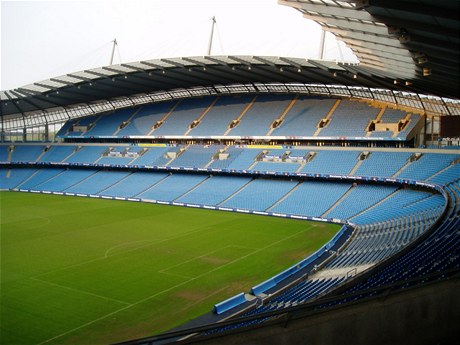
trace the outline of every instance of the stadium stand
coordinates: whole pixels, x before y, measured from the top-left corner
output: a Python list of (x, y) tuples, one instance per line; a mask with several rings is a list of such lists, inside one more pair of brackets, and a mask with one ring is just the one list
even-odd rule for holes
[(71, 163), (94, 163), (101, 158), (103, 153), (109, 149), (107, 146), (79, 146), (74, 153), (66, 158), (64, 162)]
[(250, 182), (252, 178), (246, 177), (238, 177), (216, 176), (212, 176), (199, 186), (178, 199), (176, 200), (179, 202), (206, 205), (219, 205), (224, 201), (229, 198)]
[(170, 149), (170, 148), (165, 146), (163, 147), (152, 147), (146, 148), (144, 152), (142, 152), (140, 156), (132, 162), (132, 164), (139, 165), (162, 165), (168, 161), (169, 161), (165, 156)]
[(315, 174), (329, 174), (348, 175), (352, 170), (357, 163), (359, 154), (355, 151), (317, 151), (313, 159), (306, 164), (300, 171), (301, 172)]
[(281, 124), (275, 128), (271, 134), (271, 136), (313, 136), (317, 129), (317, 125), (321, 119), (325, 118), (327, 114), (334, 104), (336, 100), (334, 99), (326, 99), (318, 98), (318, 99), (307, 97), (300, 97), (295, 103), (286, 115)]
[(389, 154), (384, 152), (372, 152), (369, 156), (364, 159), (361, 165), (357, 169), (354, 173), (354, 175), (359, 176), (369, 176), (386, 177), (390, 177), (396, 174), (408, 161), (412, 153), (402, 152), (395, 152), (391, 154), (391, 160), (388, 159)]
[(220, 97), (196, 127), (193, 128), (187, 135), (200, 137), (201, 136), (206, 137), (213, 136), (223, 136), (227, 131), (231, 122), (238, 117), (249, 104), (254, 97), (252, 96), (240, 96), (230, 97)]
[[(164, 203), (197, 208), (201, 206), (229, 211), (338, 223), (343, 225), (337, 235), (315, 253), (277, 275), (242, 293), (216, 304), (208, 320), (212, 320), (211, 330), (191, 332), (191, 336), (216, 334), (256, 325), (266, 321), (289, 320), (291, 313), (304, 308), (325, 309), (458, 275), (460, 268), (460, 151), (457, 145), (434, 145), (437, 133), (423, 134), (422, 127), (458, 107), (458, 102), (433, 96), (405, 95), (401, 91), (374, 89), (387, 82), (376, 74), (364, 89), (353, 85), (287, 84), (264, 84), (258, 79), (276, 69), (270, 62), (252, 76), (251, 84), (220, 85), (215, 82), (208, 88), (183, 89), (180, 82), (174, 85), (181, 89), (135, 95), (143, 101), (119, 107), (91, 108), (81, 117), (68, 120), (57, 134), (55, 142), (25, 144), (10, 142), (0, 144), (0, 189), (52, 193)], [(357, 79), (353, 66), (315, 61), (310, 64), (322, 65), (309, 76), (322, 75), (318, 82), (339, 76), (336, 80)], [(243, 76), (255, 60), (263, 64), (264, 58), (249, 57), (253, 62), (230, 68), (237, 59), (226, 56), (224, 65), (212, 66), (209, 70), (225, 68), (227, 77), (235, 70)], [(283, 75), (293, 77), (307, 73), (307, 67), (297, 60), (293, 69)], [(186, 70), (181, 63), (175, 63), (176, 78)], [(393, 77), (390, 84), (398, 85), (402, 82)], [(218, 322), (229, 321), (234, 323), (221, 327)], [(283, 65), (295, 61), (283, 58)], [(325, 298), (334, 298), (333, 302), (323, 302)], [(299, 93), (291, 91), (296, 88), (305, 90)], [(240, 318), (253, 318), (239, 323)], [(433, 144), (425, 148), (425, 140)]]
[(318, 184), (314, 182), (304, 181), (288, 196), (270, 210), (274, 212), (287, 213), (291, 213), (299, 215), (305, 215), (319, 217), (325, 212), (350, 189), (351, 185), (346, 183), (326, 183)]
[(343, 198), (324, 214), (324, 217), (342, 219), (350, 219), (354, 216), (388, 197), (388, 196), (396, 191), (396, 187), (386, 186), (377, 186), (364, 184), (360, 184), (351, 188), (349, 193)]
[(103, 195), (117, 197), (127, 197), (125, 198), (133, 197), (143, 192), (162, 179), (168, 176), (167, 174), (160, 174), (162, 173), (153, 174), (148, 172), (136, 171), (131, 174), (120, 180), (103, 191), (102, 190)]
[(200, 145), (193, 145), (186, 148), (183, 153), (171, 162), (168, 166), (187, 167), (191, 167), (204, 168), (213, 158), (224, 146), (222, 145), (209, 145), (204, 146)]
[(366, 130), (372, 120), (376, 118), (380, 109), (371, 107), (367, 104), (349, 100), (341, 100), (341, 102), (333, 112), (329, 122), (325, 127), (321, 129), (321, 136), (342, 137), (361, 137), (365, 136), (367, 132)]
[[(369, 138), (385, 140), (406, 140), (421, 122), (421, 116), (396, 109), (380, 108), (364, 102), (335, 98), (322, 98), (290, 94), (288, 95), (264, 95), (212, 96), (174, 101), (169, 101), (118, 110), (100, 115), (89, 116), (78, 120), (69, 120), (57, 134), (57, 138), (126, 138), (176, 136), (186, 136), (196, 138), (206, 138), (211, 136), (230, 137), (228, 138), (261, 136), (265, 137), (314, 138)], [(390, 126), (392, 130), (382, 130), (376, 129), (369, 131), (372, 123)], [(400, 130), (394, 130), (393, 124)]]
[[(285, 195), (293, 188), (296, 186), (297, 182), (285, 181), (276, 181), (259, 179), (252, 182), (236, 193), (229, 199), (222, 203), (222, 207), (239, 208), (251, 210), (264, 211), (271, 207), (275, 203)], [(262, 195), (266, 196), (263, 198), (259, 197)]]
[(176, 106), (177, 102), (164, 102), (152, 105), (148, 105), (142, 106), (128, 122), (118, 133), (118, 137), (131, 136), (138, 136), (147, 135), (153, 130), (156, 123), (161, 120), (167, 114)]
[(40, 157), (39, 161), (42, 162), (62, 162), (68, 157), (77, 149), (77, 146), (59, 146), (53, 145)]
[(40, 169), (35, 172), (35, 173), (14, 188), (26, 189), (30, 189), (33, 190), (36, 186), (40, 185), (53, 178), (61, 173), (63, 173), (65, 170), (61, 168), (49, 168), (45, 169)]
[(37, 170), (34, 168), (11, 169), (7, 168), (1, 168), (1, 177), (0, 181), (1, 185), (1, 189), (6, 190), (16, 188), (20, 184), (31, 177)]
[(97, 173), (97, 170), (88, 169), (88, 170), (66, 170), (43, 182), (34, 186), (34, 189), (49, 191), (57, 192), (61, 192), (81, 182), (86, 179), (92, 175)]
[(96, 123), (96, 125), (88, 130), (85, 134), (85, 137), (91, 137), (112, 136), (116, 135), (123, 123), (129, 121), (132, 116), (134, 115), (137, 110), (129, 109), (122, 110), (116, 111), (114, 113), (101, 116)]
[(32, 162), (36, 161), (40, 156), (42, 154), (45, 147), (43, 146), (34, 145), (28, 146), (23, 146), (17, 145), (13, 147), (11, 161), (18, 161), (18, 162), (22, 161), (27, 162), (27, 161)]
[(167, 117), (161, 125), (153, 131), (153, 135), (157, 136), (174, 135), (184, 135), (190, 128), (191, 123), (199, 118), (215, 100), (215, 98), (199, 98), (195, 99), (190, 99), (181, 101), (168, 115)]
[(74, 193), (93, 194), (97, 194), (101, 191), (110, 187), (115, 184), (120, 180), (128, 176), (130, 172), (116, 171), (98, 171), (97, 173), (93, 174), (87, 178), (83, 179), (81, 182), (77, 183), (70, 187), (65, 190), (67, 192)]
[(290, 95), (286, 96), (279, 96), (275, 97), (271, 95), (263, 95), (257, 96), (256, 100), (246, 112), (237, 125), (229, 131), (228, 136), (264, 136), (269, 132), (271, 123), (276, 119), (281, 116), (284, 110), (288, 107), (289, 103), (293, 100), (293, 96)]
[(152, 186), (152, 187), (142, 193), (138, 195), (139, 198), (153, 200), (169, 201), (173, 201), (189, 192), (195, 188), (201, 183), (206, 180), (207, 176), (199, 175), (191, 175), (173, 174), (175, 175), (170, 175), (165, 178)]
[(430, 177), (436, 173), (448, 167), (459, 156), (455, 155), (445, 154), (434, 154), (427, 153), (422, 155), (419, 159), (413, 162), (407, 168), (396, 175), (399, 178), (408, 178), (418, 180), (424, 180)]
[[(445, 203), (444, 197), (431, 191), (393, 186), (361, 183), (277, 179), (245, 176), (227, 176), (179, 172), (119, 171), (114, 170), (49, 168), (45, 167), (29, 168), (2, 168), (2, 189), (20, 189), (132, 198), (200, 205), (218, 206), (231, 209), (273, 212), (277, 214), (299, 215), (349, 221), (356, 225), (353, 238), (316, 273), (280, 293), (273, 287), (270, 298), (240, 316), (247, 317), (297, 306), (331, 293), (349, 283), (351, 270), (367, 270), (402, 251), (408, 246), (429, 231), (441, 216)], [(340, 149), (285, 148), (265, 149), (256, 146), (190, 145), (156, 146), (151, 147), (87, 145), (72, 146), (51, 145), (45, 152), (36, 146), (33, 155), (20, 155), (27, 163), (31, 159), (47, 162), (111, 164), (120, 160), (131, 161), (134, 166), (162, 163), (174, 168), (223, 167), (249, 171), (277, 171), (283, 173), (292, 173), (303, 166), (302, 170), (311, 174), (335, 174), (390, 177), (398, 174), (410, 180), (414, 174), (418, 180), (432, 180), (449, 187), (453, 196), (458, 199), (458, 154), (425, 152), (421, 156), (410, 152), (370, 150), (363, 158), (363, 151)], [(211, 333), (257, 324), (267, 319), (261, 318), (255, 321), (215, 330)], [(450, 261), (442, 265), (450, 268)], [(120, 157), (109, 157), (110, 152)], [(130, 151), (133, 157), (124, 157)], [(219, 153), (225, 153), (225, 157), (219, 157)]]

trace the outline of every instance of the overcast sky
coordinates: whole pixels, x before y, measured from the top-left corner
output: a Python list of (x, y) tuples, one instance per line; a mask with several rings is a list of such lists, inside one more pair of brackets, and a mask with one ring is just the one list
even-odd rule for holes
[[(140, 1), (136, 0), (114, 1), (1, 1), (1, 90), (7, 90), (65, 74), (87, 69), (109, 65), (113, 41), (116, 37), (118, 45), (113, 63), (129, 62), (169, 57), (201, 56), (206, 55), (211, 29), (211, 17), (215, 16), (217, 21), (211, 55), (263, 55), (314, 58), (319, 57), (320, 26), (302, 17), (301, 13), (290, 7), (279, 5), (276, 0), (158, 0)], [(341, 42), (340, 47), (332, 35), (327, 35), (325, 59), (351, 61), (354, 57)]]

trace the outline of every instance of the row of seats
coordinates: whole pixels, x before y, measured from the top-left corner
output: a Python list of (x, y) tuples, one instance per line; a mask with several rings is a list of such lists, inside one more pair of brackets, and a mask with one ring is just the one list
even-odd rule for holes
[[(342, 283), (346, 282), (349, 287), (344, 291), (340, 291), (340, 297), (331, 302), (320, 304), (317, 308), (322, 309), (359, 300), (363, 298), (377, 296), (383, 293), (387, 294), (391, 285), (391, 290), (405, 289), (417, 284), (424, 283), (438, 279), (443, 279), (460, 271), (460, 180), (458, 175), (455, 180), (446, 185), (445, 189), (449, 196), (450, 203), (445, 216), (441, 224), (433, 228), (427, 238), (420, 242), (387, 265), (371, 272), (368, 277), (354, 284), (344, 273), (326, 278), (310, 278), (299, 281), (287, 289), (262, 303), (258, 303), (249, 311), (237, 317), (232, 324), (214, 329), (208, 333), (217, 333), (262, 323), (272, 318), (263, 315), (259, 318), (254, 318), (249, 321), (239, 322), (238, 317), (256, 316), (263, 313), (283, 309), (310, 301), (319, 296), (326, 296)], [(432, 226), (438, 220), (443, 208), (442, 204), (437, 206), (432, 203), (434, 207), (402, 218), (394, 218), (385, 223), (367, 224), (359, 228), (357, 236), (338, 256), (327, 265), (324, 269), (335, 269), (348, 266), (352, 267), (381, 261), (397, 252)], [(409, 200), (406, 207), (413, 205), (418, 201)]]
[[(431, 182), (442, 184), (447, 183), (460, 174), (459, 154), (424, 153), (420, 156), (415, 157), (413, 152), (366, 152), (367, 156), (363, 159), (364, 152), (351, 150), (292, 149), (266, 149), (236, 146), (210, 145), (187, 145), (148, 147), (128, 146), (97, 146), (83, 145), (79, 146), (53, 145), (48, 148), (42, 145), (15, 145), (13, 152), (8, 152), (8, 146), (2, 144), (0, 148), (1, 156), (4, 161), (28, 161), (82, 163), (93, 163), (115, 165), (122, 165), (188, 167), (263, 171), (318, 174), (333, 174), (378, 177), (394, 177), (406, 179), (427, 180)], [(110, 156), (114, 152), (119, 152), (118, 156)]]
[[(369, 223), (369, 218), (373, 222), (387, 220), (391, 214), (391, 205), (396, 202), (399, 208), (398, 213), (405, 215), (418, 210), (433, 207), (428, 201), (440, 202), (442, 197), (426, 192), (415, 192), (409, 189), (395, 191), (396, 187), (382, 187), (383, 191), (372, 193), (378, 187), (336, 182), (320, 183), (316, 181), (304, 181), (278, 180), (246, 177), (216, 176), (201, 174), (176, 174), (160, 172), (127, 171), (87, 169), (39, 168), (0, 168), (1, 178), (0, 189), (26, 189), (126, 197), (134, 197), (151, 200), (170, 201), (206, 205), (215, 205), (224, 207), (308, 216), (350, 219), (358, 224)], [(357, 217), (349, 216), (358, 213)], [(426, 198), (419, 203), (414, 202)], [(412, 207), (405, 207), (408, 203)], [(387, 197), (392, 193), (392, 198)]]
[(343, 294), (351, 296), (327, 304), (322, 307), (326, 307), (341, 304), (371, 296), (376, 296), (384, 291), (375, 289), (381, 286), (386, 286), (393, 285), (392, 290), (405, 289), (421, 282), (427, 282), (439, 279), (444, 279), (460, 270), (460, 180), (459, 179), (448, 184), (445, 189), (448, 194), (451, 201), (446, 215), (441, 224), (434, 229), (424, 241), (412, 248), (406, 253), (386, 266), (375, 271), (363, 281), (358, 283), (344, 291)]
[[(363, 137), (367, 135), (370, 122), (377, 119), (380, 109), (361, 102), (344, 99), (323, 98), (289, 95), (263, 95), (257, 95), (209, 97), (195, 98), (163, 102), (132, 108), (117, 110), (110, 113), (69, 120), (57, 134), (57, 138), (74, 137), (89, 138), (93, 137), (166, 136), (177, 136), (188, 135), (196, 137), (223, 136), (244, 136), (335, 137)], [(412, 115), (410, 125), (401, 132), (369, 132), (372, 138), (405, 138), (420, 119), (420, 115)], [(385, 109), (380, 121), (395, 123), (408, 117), (405, 112), (389, 109)], [(328, 118), (324, 126), (319, 126), (320, 121)]]

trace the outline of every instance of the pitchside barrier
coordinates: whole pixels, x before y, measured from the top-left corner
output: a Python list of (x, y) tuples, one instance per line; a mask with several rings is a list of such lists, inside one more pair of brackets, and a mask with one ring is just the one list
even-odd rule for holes
[[(11, 189), (15, 191), (72, 196), (151, 203), (166, 205), (189, 207), (268, 216), (340, 224), (344, 225), (332, 239), (313, 254), (282, 272), (252, 288), (250, 294), (258, 296), (275, 287), (285, 280), (308, 266), (313, 266), (323, 261), (321, 257), (329, 252), (333, 253), (334, 246), (341, 242), (342, 236), (349, 235), (354, 227), (354, 224), (348, 221), (337, 219), (306, 216), (282, 213), (257, 211), (237, 208), (220, 207), (209, 205), (205, 205), (136, 198), (131, 198), (75, 193), (21, 189)], [(0, 162), (0, 167), (9, 166), (68, 167), (80, 169), (89, 168), (108, 168), (116, 170), (142, 170), (147, 171), (201, 173), (229, 175), (259, 176), (288, 177), (299, 179), (319, 179), (339, 181), (352, 181), (375, 182), (391, 184), (419, 186), (437, 191), (447, 198), (446, 191), (439, 185), (407, 179), (339, 175), (323, 174), (296, 173), (267, 171), (200, 168), (135, 165), (118, 165), (83, 163), (26, 162)], [(213, 309), (214, 313), (221, 314), (241, 305), (246, 302), (245, 294), (242, 292), (215, 305)]]

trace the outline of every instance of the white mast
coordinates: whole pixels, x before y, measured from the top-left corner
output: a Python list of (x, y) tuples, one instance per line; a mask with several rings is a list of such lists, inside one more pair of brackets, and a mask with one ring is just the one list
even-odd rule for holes
[(207, 56), (211, 55), (212, 42), (213, 40), (214, 28), (216, 21), (215, 16), (214, 16), (210, 19), (212, 20), (212, 24), (210, 37), (209, 42)]
[(325, 32), (322, 28), (320, 39), (319, 55), (319, 59), (322, 60), (324, 59), (325, 49)]
[(114, 64), (113, 63), (113, 61), (116, 45), (117, 47), (117, 42), (116, 37), (113, 41), (113, 47), (111, 56), (110, 61), (110, 65)]

